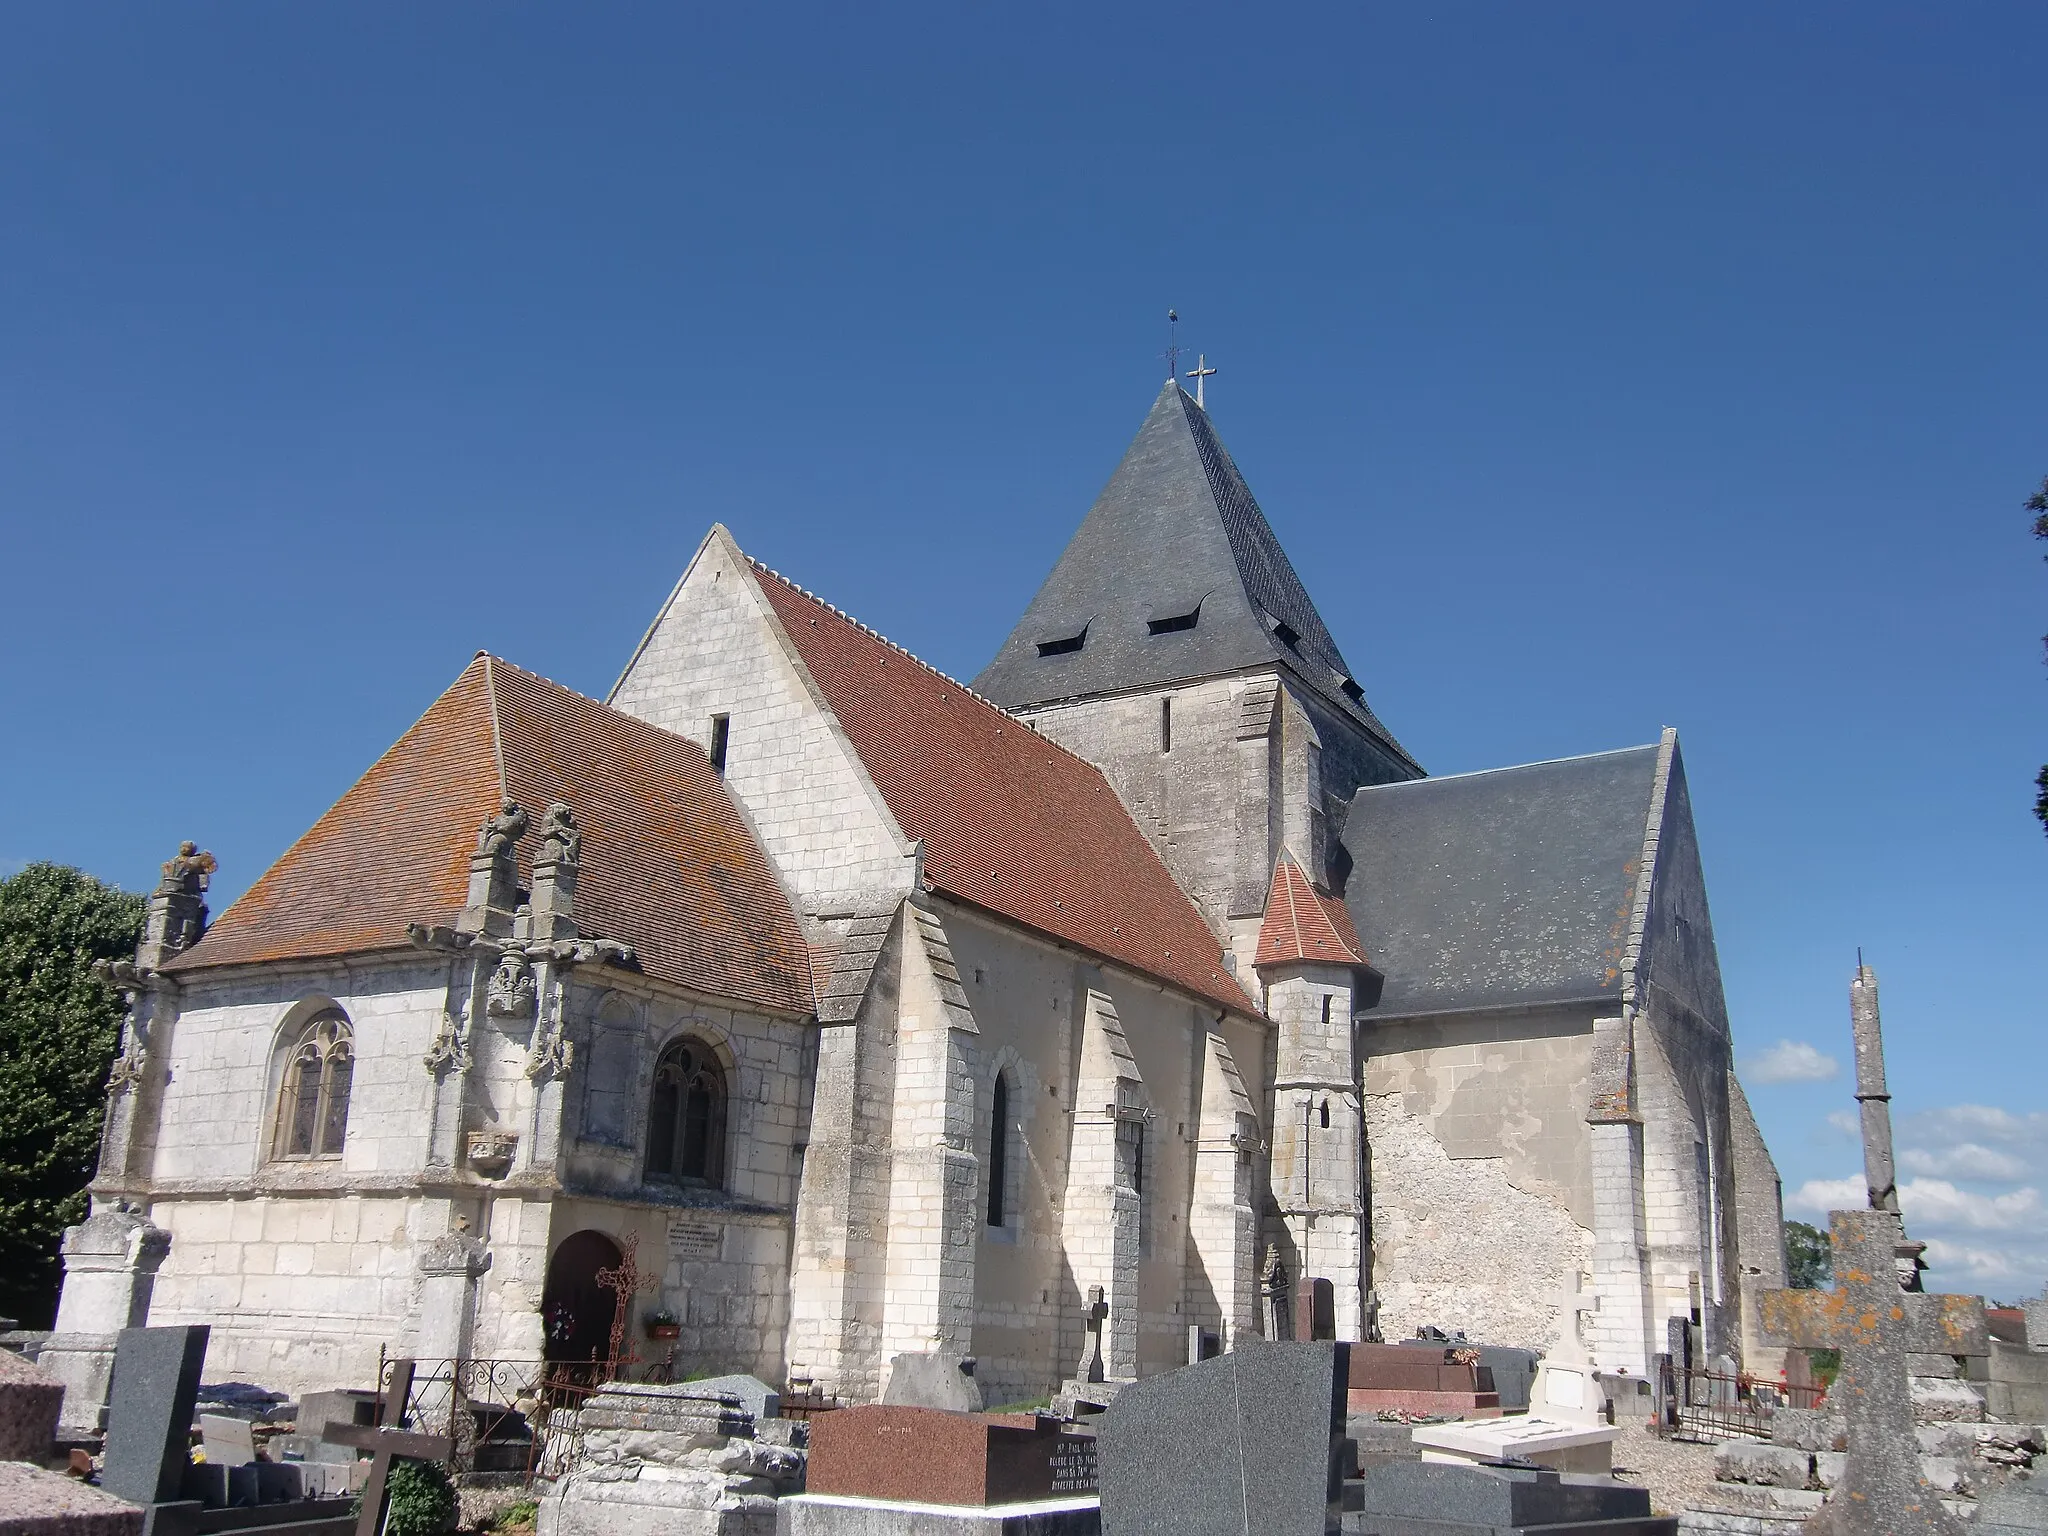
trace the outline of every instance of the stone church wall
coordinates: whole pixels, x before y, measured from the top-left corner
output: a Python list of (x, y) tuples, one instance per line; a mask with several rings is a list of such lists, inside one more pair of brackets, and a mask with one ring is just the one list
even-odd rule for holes
[(1390, 1340), (1410, 1336), (1418, 1325), (1462, 1329), (1475, 1340), (1526, 1345), (1556, 1338), (1559, 1291), (1572, 1268), (1590, 1265), (1593, 1194), (1585, 1114), (1592, 1041), (1589, 1010), (1554, 1009), (1435, 1019), (1393, 1019), (1364, 1023), (1365, 1094), (1371, 1201), (1372, 1282), (1381, 1299), (1380, 1326)]
[(1265, 1027), (1235, 1020), (1218, 1026), (1216, 1012), (1114, 968), (1103, 967), (961, 908), (947, 906), (944, 919), (977, 1027), (971, 1066), (975, 1090), (975, 1152), (986, 1180), (993, 1085), (998, 1070), (1010, 1073), (1014, 1218), (999, 1229), (987, 1226), (986, 1182), (977, 1189), (976, 1224), (980, 1232), (973, 1348), (985, 1394), (991, 1404), (1041, 1399), (1075, 1371), (1087, 1341), (1083, 1310), (1088, 1285), (1108, 1285), (1104, 1256), (1065, 1250), (1061, 1215), (1070, 1177), (1104, 1174), (1071, 1167), (1075, 1113), (1101, 1114), (1101, 1106), (1075, 1103), (1087, 995), (1092, 989), (1111, 998), (1154, 1116), (1145, 1128), (1146, 1175), (1141, 1207), (1137, 1352), (1140, 1372), (1150, 1375), (1185, 1363), (1187, 1324), (1220, 1327), (1221, 1306), (1187, 1236), (1193, 1195), (1193, 1160), (1209, 1031), (1221, 1031), (1249, 1087), (1269, 1077)]
[(816, 706), (794, 662), (774, 637), (759, 598), (738, 566), (733, 546), (719, 529), (708, 538), (608, 701), (613, 706), (710, 749), (713, 716), (728, 716), (725, 778), (805, 915), (882, 909), (908, 890), (906, 863), (847, 744)]

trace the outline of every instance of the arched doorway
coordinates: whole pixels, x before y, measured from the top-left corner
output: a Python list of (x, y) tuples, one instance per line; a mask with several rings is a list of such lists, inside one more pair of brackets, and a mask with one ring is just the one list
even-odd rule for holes
[(606, 1358), (619, 1298), (615, 1292), (597, 1283), (598, 1271), (620, 1265), (623, 1253), (612, 1239), (594, 1230), (581, 1230), (564, 1239), (550, 1259), (543, 1295), (544, 1354), (548, 1362), (587, 1363)]

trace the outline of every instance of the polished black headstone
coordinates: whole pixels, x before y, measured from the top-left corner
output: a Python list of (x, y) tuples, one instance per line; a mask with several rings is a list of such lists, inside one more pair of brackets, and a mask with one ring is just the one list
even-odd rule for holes
[(1531, 1530), (1557, 1536), (1676, 1536), (1676, 1518), (1652, 1516), (1648, 1491), (1602, 1478), (1562, 1476), (1550, 1470), (1417, 1461), (1387, 1462), (1367, 1469), (1357, 1509), (1346, 1518), (1345, 1531), (1360, 1536), (1513, 1536)]
[(1425, 1339), (1406, 1339), (1401, 1344), (1441, 1351), (1449, 1346), (1478, 1353), (1480, 1367), (1491, 1371), (1500, 1407), (1504, 1413), (1527, 1411), (1537, 1362), (1542, 1358), (1538, 1351), (1514, 1347), (1472, 1344)]
[(1103, 1536), (1329, 1536), (1339, 1530), (1348, 1346), (1332, 1342), (1271, 1343), (1249, 1341), (1230, 1353), (1126, 1386), (1096, 1423)]
[(179, 1499), (190, 1458), (190, 1432), (210, 1330), (202, 1326), (123, 1329), (118, 1336), (112, 1377), (104, 1462), (99, 1484), (110, 1494), (142, 1506)]

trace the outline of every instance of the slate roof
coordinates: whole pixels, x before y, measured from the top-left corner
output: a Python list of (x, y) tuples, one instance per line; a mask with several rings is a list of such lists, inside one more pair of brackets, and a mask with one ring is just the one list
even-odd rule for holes
[(570, 805), (583, 829), (576, 914), (582, 932), (630, 942), (645, 973), (706, 993), (800, 1015), (814, 1011), (808, 948), (786, 895), (701, 747), (502, 661), (480, 654), (415, 724), (169, 969), (173, 971), (407, 947), (407, 923), (451, 924), (464, 906), (478, 824), (509, 796), (535, 819), (518, 850), (526, 880), (542, 812), (557, 799)]
[(1341, 839), (1352, 860), (1345, 901), (1373, 963), (1387, 978), (1376, 1013), (1387, 1016), (1618, 998), (1658, 764), (1658, 747), (1646, 746), (1506, 769), (1362, 788), (1352, 802)]
[[(1279, 665), (1413, 766), (1413, 762), (1366, 704), (1362, 691), (1209, 418), (1187, 393), (1169, 380), (1110, 480), (998, 654), (975, 680), (975, 689), (1009, 709)], [(1193, 625), (1152, 634), (1151, 624), (1192, 615)], [(1039, 646), (1078, 638), (1078, 649), (1041, 656)]]
[(1316, 889), (1291, 852), (1284, 852), (1274, 868), (1253, 964), (1258, 967), (1304, 961), (1349, 966), (1367, 966), (1365, 951), (1348, 910), (1341, 901)]
[(903, 834), (924, 843), (924, 874), (929, 887), (1243, 1014), (1257, 1017), (1256, 1006), (1224, 967), (1220, 943), (1144, 838), (1099, 770), (756, 561), (760, 588)]

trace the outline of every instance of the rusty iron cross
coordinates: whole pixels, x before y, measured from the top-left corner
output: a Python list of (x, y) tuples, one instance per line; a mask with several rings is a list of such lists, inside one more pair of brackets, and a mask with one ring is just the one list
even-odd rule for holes
[(1909, 1354), (1986, 1356), (1990, 1350), (1982, 1297), (1904, 1292), (1894, 1263), (1900, 1235), (1895, 1217), (1884, 1211), (1833, 1211), (1830, 1223), (1836, 1282), (1833, 1291), (1767, 1291), (1762, 1298), (1764, 1330), (1798, 1347), (1839, 1349), (1842, 1367), (1828, 1396), (1828, 1407), (1846, 1415), (1848, 1456), (1844, 1473), (1824, 1511), (1807, 1525), (1805, 1536), (1958, 1536), (1962, 1528), (1920, 1473), (1909, 1377)]
[(628, 1324), (628, 1312), (632, 1296), (641, 1291), (651, 1289), (660, 1280), (660, 1274), (641, 1271), (637, 1265), (638, 1233), (629, 1233), (621, 1243), (621, 1260), (617, 1266), (598, 1270), (593, 1278), (597, 1285), (614, 1293), (616, 1300), (609, 1344), (609, 1360), (625, 1363), (621, 1353)]

